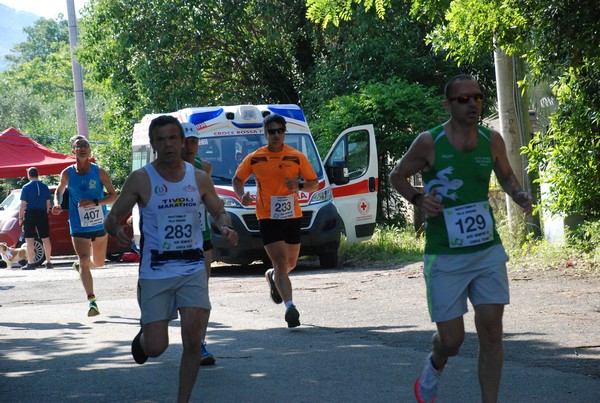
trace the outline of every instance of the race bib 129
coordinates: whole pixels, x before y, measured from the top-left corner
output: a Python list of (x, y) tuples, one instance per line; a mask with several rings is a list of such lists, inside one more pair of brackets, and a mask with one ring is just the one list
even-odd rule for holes
[(450, 248), (457, 248), (477, 245), (494, 240), (493, 229), (493, 223), (489, 208), (489, 201), (483, 201), (444, 209), (444, 215), (448, 236)]

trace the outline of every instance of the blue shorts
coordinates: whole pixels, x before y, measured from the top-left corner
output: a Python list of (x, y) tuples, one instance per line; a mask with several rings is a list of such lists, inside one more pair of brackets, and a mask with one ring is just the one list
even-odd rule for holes
[(193, 274), (164, 279), (139, 279), (137, 292), (138, 302), (141, 312), (141, 320), (142, 324), (146, 324), (164, 320), (173, 320), (178, 318), (178, 309), (185, 307), (195, 307), (210, 310), (211, 306), (208, 291), (208, 279), (204, 269)]
[(506, 264), (508, 257), (502, 245), (498, 244), (477, 252), (457, 255), (424, 255), (424, 273), (430, 317), (433, 322), (444, 322), (462, 316), (468, 312), (467, 299), (475, 306), (482, 304), (500, 304), (504, 305), (510, 303), (508, 278)]

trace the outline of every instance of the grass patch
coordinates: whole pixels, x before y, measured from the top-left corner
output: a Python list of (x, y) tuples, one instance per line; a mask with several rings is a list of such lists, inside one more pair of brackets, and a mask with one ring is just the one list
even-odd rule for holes
[(550, 243), (544, 240), (537, 240), (533, 241), (529, 241), (520, 248), (507, 249), (510, 259), (508, 266), (514, 270), (525, 269), (571, 271), (586, 271), (592, 273), (600, 273), (600, 261), (597, 250), (593, 253), (587, 253), (582, 251), (576, 247), (564, 243), (562, 244)]
[(344, 264), (357, 264), (377, 262), (395, 264), (409, 263), (421, 261), (423, 258), (424, 238), (419, 236), (413, 231), (399, 228), (395, 226), (384, 226), (378, 225), (371, 240), (362, 242), (352, 243), (342, 242), (340, 246), (339, 253), (340, 262)]
[[(521, 243), (509, 233), (508, 226), (501, 223), (498, 228), (502, 240), (510, 259), (508, 266), (510, 270), (533, 269), (541, 270), (576, 271), (582, 270), (594, 273), (600, 273), (600, 249), (598, 240), (600, 232), (600, 228), (597, 223), (585, 233), (583, 237), (579, 234), (568, 234), (568, 242), (561, 244), (552, 243), (530, 237)], [(401, 228), (394, 226), (386, 226), (378, 225), (371, 240), (357, 243), (348, 243), (343, 240), (339, 250), (340, 265), (355, 265), (370, 264), (376, 262), (385, 264), (396, 265), (422, 261), (425, 241), (424, 237), (417, 236), (414, 230)], [(588, 242), (576, 241), (582, 238)]]
[(583, 270), (593, 273), (600, 273), (600, 222), (589, 222), (582, 225), (574, 232), (566, 231), (564, 242), (551, 243), (543, 239), (537, 239), (531, 234), (514, 234), (510, 231), (506, 217), (506, 212), (495, 210), (494, 214), (497, 221), (497, 228), (510, 259), (508, 266), (511, 270), (527, 269), (569, 271)]

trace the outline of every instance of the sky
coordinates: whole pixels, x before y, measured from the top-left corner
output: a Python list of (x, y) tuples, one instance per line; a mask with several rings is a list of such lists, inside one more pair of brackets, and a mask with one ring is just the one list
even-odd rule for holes
[[(61, 12), (66, 20), (68, 16), (67, 11), (67, 0), (0, 0), (0, 3), (17, 10), (18, 11), (25, 11), (33, 13), (41, 17), (50, 18), (56, 18)], [(80, 9), (89, 1), (87, 0), (74, 0), (75, 9), (77, 14)]]

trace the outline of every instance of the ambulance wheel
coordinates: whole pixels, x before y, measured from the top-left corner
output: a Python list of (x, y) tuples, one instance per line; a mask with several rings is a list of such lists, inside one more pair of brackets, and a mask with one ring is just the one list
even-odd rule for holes
[(338, 256), (337, 249), (336, 251), (323, 254), (319, 255), (319, 261), (321, 268), (334, 268), (338, 267), (339, 262), (338, 261)]

